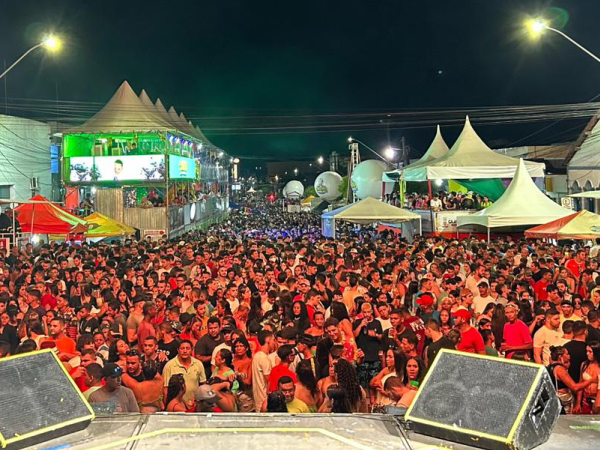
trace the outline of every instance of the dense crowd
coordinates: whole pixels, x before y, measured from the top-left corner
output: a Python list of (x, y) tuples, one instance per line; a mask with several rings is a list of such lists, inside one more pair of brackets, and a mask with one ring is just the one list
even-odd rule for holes
[[(488, 197), (469, 191), (465, 193), (457, 192), (435, 191), (431, 195), (414, 193), (405, 196), (403, 208), (414, 210), (425, 210), (430, 209), (434, 211), (451, 210), (481, 210), (493, 205)], [(386, 196), (386, 201), (397, 206), (401, 206), (398, 195), (398, 191)]]
[(411, 244), (392, 234), (344, 229), (337, 240), (320, 237), (318, 217), (310, 214), (287, 214), (275, 206), (261, 205), (250, 214), (233, 212), (227, 222), (206, 232), (195, 232), (175, 241), (149, 241), (74, 245), (53, 243), (12, 250), (0, 259), (0, 357), (53, 348), (86, 398), (99, 410), (140, 413), (197, 411), (344, 412), (377, 411), (388, 405), (410, 406), (428, 369), (442, 348), (522, 360), (530, 360), (548, 367), (566, 413), (597, 413), (598, 380), (600, 373), (600, 282), (598, 262), (600, 243), (590, 247), (559, 246), (541, 242), (456, 240), (420, 236)]

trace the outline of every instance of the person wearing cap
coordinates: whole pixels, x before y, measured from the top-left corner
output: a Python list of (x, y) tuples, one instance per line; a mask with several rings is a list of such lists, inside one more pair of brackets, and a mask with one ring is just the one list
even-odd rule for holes
[(465, 307), (460, 307), (451, 315), (454, 319), (455, 328), (459, 330), (461, 334), (461, 340), (457, 346), (457, 350), (470, 353), (474, 353), (485, 354), (485, 347), (483, 339), (480, 333), (470, 325), (471, 318), (471, 314)]
[(90, 403), (102, 403), (106, 404), (107, 408), (111, 410), (115, 413), (140, 413), (139, 408), (132, 390), (122, 385), (122, 378), (123, 370), (117, 365), (113, 363), (107, 363), (102, 369), (102, 377), (105, 383), (103, 387), (92, 393), (89, 397)]
[(429, 319), (433, 318), (433, 306), (435, 301), (433, 297), (430, 293), (424, 293), (415, 300), (418, 306), (417, 316), (420, 317), (423, 322), (427, 322)]
[(213, 389), (211, 385), (200, 385), (194, 393), (194, 396), (196, 412), (220, 412), (215, 410), (215, 406), (219, 400), (218, 394)]
[(563, 299), (560, 304), (560, 308), (561, 312), (560, 317), (560, 328), (562, 325), (566, 320), (576, 321), (580, 321), (584, 319), (574, 313), (573, 303), (571, 301)]
[(511, 302), (505, 306), (505, 314), (507, 321), (504, 326), (503, 339), (500, 350), (505, 353), (505, 358), (511, 358), (515, 351), (530, 351), (533, 347), (533, 341), (529, 331), (529, 327), (522, 321), (518, 317), (519, 308), (516, 304)]

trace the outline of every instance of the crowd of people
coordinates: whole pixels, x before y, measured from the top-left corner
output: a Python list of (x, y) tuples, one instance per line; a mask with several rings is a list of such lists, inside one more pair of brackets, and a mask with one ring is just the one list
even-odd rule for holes
[(259, 213), (232, 212), (228, 221), (206, 232), (194, 232), (176, 240), (71, 245), (53, 243), (11, 250), (0, 259), (0, 357), (43, 349), (54, 350), (81, 391), (94, 407), (109, 412), (252, 412), (377, 412), (389, 405), (410, 406), (429, 367), (443, 348), (535, 362), (546, 366), (556, 386), (565, 413), (597, 413), (600, 366), (600, 282), (598, 262), (600, 243), (588, 247), (560, 246), (542, 242), (505, 240), (486, 242), (473, 238), (460, 241), (433, 237), (418, 237), (411, 244), (388, 232), (342, 230), (337, 240), (320, 237), (318, 217), (310, 214), (289, 214), (265, 203)]
[(434, 211), (451, 210), (481, 210), (493, 205), (488, 197), (469, 191), (465, 193), (455, 192), (438, 191), (431, 194), (432, 195), (414, 193), (405, 196), (404, 205), (400, 205), (400, 200), (397, 191), (386, 196), (386, 202), (401, 207), (411, 210), (426, 210), (430, 209)]

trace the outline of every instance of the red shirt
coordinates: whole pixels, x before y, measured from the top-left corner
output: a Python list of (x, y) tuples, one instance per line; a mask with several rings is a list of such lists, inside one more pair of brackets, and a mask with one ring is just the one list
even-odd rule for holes
[(548, 298), (547, 292), (546, 290), (549, 283), (544, 281), (545, 280), (539, 280), (539, 281), (535, 283), (534, 291), (537, 299), (538, 301), (547, 300)]
[(415, 316), (411, 316), (403, 321), (404, 326), (412, 330), (416, 335), (419, 341), (417, 351), (418, 355), (422, 354), (423, 349), (425, 341), (425, 328), (424, 323), (421, 318)]
[[(532, 342), (532, 338), (530, 334), (528, 326), (520, 320), (518, 320), (512, 324), (508, 322), (504, 324), (503, 338), (505, 343), (510, 346), (519, 346), (531, 343)], [(514, 352), (507, 352), (506, 357), (510, 358)]]
[(577, 280), (579, 280), (581, 273), (585, 268), (585, 262), (579, 263), (574, 259), (570, 259), (565, 265), (566, 268), (574, 275)]
[(485, 351), (485, 347), (483, 339), (480, 333), (474, 328), (470, 327), (467, 331), (461, 333), (461, 340), (457, 347), (457, 350), (465, 352), (474, 353), (480, 353)]
[(278, 388), (278, 383), (280, 379), (284, 376), (289, 376), (296, 384), (297, 382), (296, 374), (291, 371), (288, 367), (282, 364), (279, 364), (272, 369), (268, 379), (269, 386), (268, 387), (268, 393), (275, 392)]

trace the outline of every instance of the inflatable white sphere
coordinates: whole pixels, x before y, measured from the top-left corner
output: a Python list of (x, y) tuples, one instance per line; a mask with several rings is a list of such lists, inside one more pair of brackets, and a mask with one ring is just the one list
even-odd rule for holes
[(284, 188), (284, 196), (287, 198), (301, 198), (304, 192), (304, 187), (302, 183), (296, 180), (292, 180), (287, 183)]
[(342, 176), (335, 172), (331, 171), (327, 171), (320, 174), (316, 179), (314, 185), (315, 191), (320, 198), (330, 202), (335, 200), (341, 196), (339, 189), (343, 181)]
[[(351, 187), (355, 196), (361, 200), (370, 197), (377, 199), (382, 199), (382, 174), (391, 169), (389, 165), (382, 161), (378, 160), (366, 160), (357, 165), (354, 170), (351, 177)], [(386, 195), (392, 192), (394, 183), (386, 183)]]

